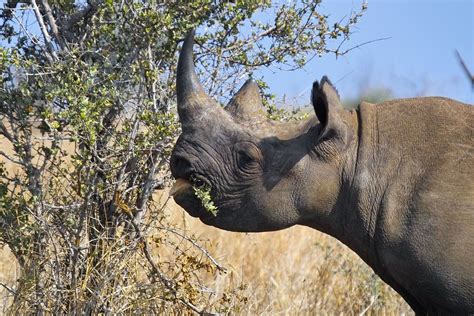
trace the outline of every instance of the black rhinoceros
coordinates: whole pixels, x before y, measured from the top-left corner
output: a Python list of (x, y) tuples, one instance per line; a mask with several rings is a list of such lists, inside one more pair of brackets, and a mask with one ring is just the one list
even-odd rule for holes
[[(363, 102), (356, 110), (345, 110), (334, 87), (326, 77), (313, 85), (312, 100), (316, 116), (303, 121), (284, 123), (268, 120), (265, 116), (257, 85), (249, 80), (224, 109), (204, 92), (194, 71), (193, 56), (193, 33), (189, 34), (184, 43), (179, 60), (177, 78), (178, 109), (182, 130), (171, 158), (171, 171), (177, 181), (171, 193), (178, 204), (191, 215), (199, 218), (206, 224), (231, 231), (252, 232), (279, 230), (296, 224), (309, 226), (337, 238), (358, 254), (377, 274), (406, 300), (417, 314), (474, 314), (474, 107), (447, 98), (429, 97), (394, 100), (375, 105)], [(208, 186), (214, 204), (218, 210), (217, 214), (210, 213), (195, 195), (194, 187)]]

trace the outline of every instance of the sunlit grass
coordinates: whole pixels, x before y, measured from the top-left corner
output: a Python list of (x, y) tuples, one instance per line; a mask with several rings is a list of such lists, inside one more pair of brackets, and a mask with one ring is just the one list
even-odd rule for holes
[(204, 225), (200, 221), (189, 216), (178, 206), (171, 202), (167, 209), (169, 216), (190, 234), (197, 236), (219, 263), (228, 269), (227, 273), (210, 282), (216, 292), (240, 286), (243, 290), (238, 294), (247, 297), (246, 303), (236, 302), (234, 307), (238, 313), (251, 315), (260, 314), (313, 314), (384, 314), (388, 315), (399, 314), (412, 314), (411, 310), (395, 291), (381, 281), (359, 257), (337, 240), (310, 228), (299, 226), (277, 232), (247, 234), (228, 232)]

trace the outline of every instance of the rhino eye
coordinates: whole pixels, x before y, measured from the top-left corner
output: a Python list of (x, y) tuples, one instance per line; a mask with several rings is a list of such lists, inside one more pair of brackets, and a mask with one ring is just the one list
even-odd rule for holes
[(246, 165), (253, 162), (255, 160), (251, 156), (250, 154), (243, 150), (239, 150), (237, 154), (238, 154), (238, 160), (240, 165)]
[(249, 142), (241, 142), (236, 144), (234, 148), (235, 152), (235, 156), (236, 162), (239, 168), (247, 172), (256, 169), (253, 167), (257, 166), (261, 157), (259, 150), (255, 145)]
[(206, 186), (206, 182), (201, 178), (195, 174), (192, 174), (190, 177), (190, 181), (191, 181), (193, 185), (199, 188), (202, 188)]
[(206, 183), (202, 180), (198, 178), (194, 181), (194, 184), (199, 187), (203, 187), (205, 184)]

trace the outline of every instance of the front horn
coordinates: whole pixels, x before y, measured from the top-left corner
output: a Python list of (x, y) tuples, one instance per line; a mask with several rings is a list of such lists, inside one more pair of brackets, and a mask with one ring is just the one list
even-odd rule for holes
[(183, 126), (183, 128), (204, 115), (211, 109), (217, 112), (222, 109), (215, 101), (206, 94), (200, 83), (195, 71), (193, 56), (194, 35), (196, 31), (191, 30), (187, 35), (185, 39), (179, 56), (176, 81), (177, 93), (177, 105), (180, 121)]

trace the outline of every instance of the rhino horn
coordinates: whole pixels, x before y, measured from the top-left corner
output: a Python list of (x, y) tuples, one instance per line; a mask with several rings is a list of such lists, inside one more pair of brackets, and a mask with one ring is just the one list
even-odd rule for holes
[(213, 117), (223, 109), (211, 98), (206, 94), (196, 74), (193, 58), (194, 32), (194, 29), (187, 34), (180, 53), (178, 63), (176, 84), (177, 94), (177, 105), (179, 117), (183, 127), (183, 129), (204, 117), (212, 111)]
[(234, 96), (229, 103), (225, 109), (235, 118), (242, 120), (253, 120), (265, 117), (266, 110), (263, 106), (259, 88), (257, 83), (249, 78), (245, 83), (240, 89)]

